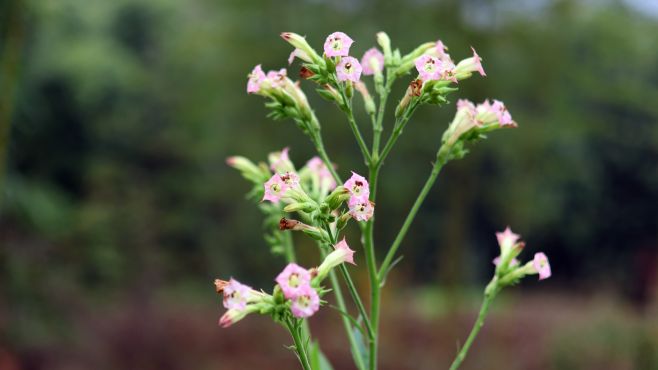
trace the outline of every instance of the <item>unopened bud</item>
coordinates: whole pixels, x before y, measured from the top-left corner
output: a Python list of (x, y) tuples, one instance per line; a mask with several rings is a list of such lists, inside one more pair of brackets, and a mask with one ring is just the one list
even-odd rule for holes
[(283, 32), (281, 35), (282, 38), (296, 48), (307, 54), (313, 62), (317, 64), (322, 63), (322, 59), (312, 47), (308, 43), (303, 36), (295, 33), (289, 32)]
[(349, 190), (342, 186), (338, 186), (334, 191), (327, 196), (324, 201), (329, 207), (332, 210), (339, 208), (343, 202), (346, 202), (351, 196)]
[(385, 58), (385, 64), (390, 65), (391, 60), (392, 56), (391, 47), (391, 42), (389, 36), (384, 32), (378, 32), (376, 35), (377, 43), (379, 44), (383, 51)]
[(362, 95), (366, 112), (370, 115), (374, 115), (376, 111), (376, 107), (374, 101), (371, 96), (366, 86), (363, 82), (360, 81), (354, 84), (357, 91)]

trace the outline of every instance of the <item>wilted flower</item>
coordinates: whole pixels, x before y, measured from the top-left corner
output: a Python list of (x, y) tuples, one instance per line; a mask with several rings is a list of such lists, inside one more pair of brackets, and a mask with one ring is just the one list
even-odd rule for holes
[(349, 50), (351, 46), (354, 41), (348, 36), (342, 32), (334, 32), (327, 37), (324, 46), (324, 51), (327, 57), (345, 56), (349, 55)]
[(343, 57), (339, 63), (336, 68), (337, 77), (338, 81), (347, 81), (347, 80), (356, 82), (359, 81), (362, 71), (361, 65), (357, 59), (352, 57)]
[(309, 286), (311, 278), (310, 272), (304, 268), (294, 263), (289, 263), (281, 273), (275, 279), (281, 288), (286, 298), (291, 299), (299, 295), (305, 287)]

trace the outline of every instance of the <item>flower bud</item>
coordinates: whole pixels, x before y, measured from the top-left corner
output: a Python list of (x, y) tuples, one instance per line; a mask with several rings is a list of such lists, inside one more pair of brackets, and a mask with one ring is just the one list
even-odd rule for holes
[(282, 38), (289, 43), (294, 47), (305, 53), (314, 63), (319, 64), (323, 63), (322, 59), (312, 47), (308, 43), (303, 36), (290, 32), (283, 32), (281, 35)]
[(315, 203), (307, 202), (296, 202), (289, 204), (283, 208), (284, 212), (290, 213), (300, 211), (308, 213), (310, 213), (317, 209), (317, 205)]
[(376, 107), (374, 101), (371, 96), (366, 86), (363, 82), (360, 81), (354, 84), (357, 91), (362, 95), (366, 112), (370, 115), (374, 115), (376, 111)]
[(355, 252), (351, 250), (344, 239), (334, 246), (334, 251), (328, 254), (317, 270), (318, 275), (315, 279), (318, 283), (325, 279), (330, 271), (337, 266), (345, 262), (350, 263), (355, 265), (353, 258)]
[(379, 44), (383, 51), (385, 58), (385, 63), (390, 66), (392, 56), (391, 49), (391, 42), (389, 36), (384, 32), (378, 32), (376, 35), (377, 43)]
[(329, 207), (331, 210), (338, 209), (342, 203), (350, 199), (351, 195), (348, 189), (342, 186), (339, 186), (334, 189), (334, 191), (327, 196), (324, 201)]
[(328, 241), (329, 237), (328, 233), (324, 230), (320, 228), (305, 224), (299, 221), (290, 219), (282, 218), (279, 223), (279, 230), (286, 230), (301, 231), (312, 238), (316, 240), (324, 241)]
[(230, 166), (236, 169), (241, 172), (242, 176), (246, 179), (256, 183), (260, 183), (267, 179), (270, 175), (269, 171), (258, 166), (251, 161), (245, 157), (241, 156), (232, 156), (227, 158), (226, 163)]

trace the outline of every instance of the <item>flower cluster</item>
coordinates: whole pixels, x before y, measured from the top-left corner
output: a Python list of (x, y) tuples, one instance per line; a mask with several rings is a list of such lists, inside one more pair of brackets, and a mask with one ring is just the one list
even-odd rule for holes
[(514, 128), (518, 126), (512, 119), (511, 115), (502, 102), (494, 99), (492, 104), (488, 99), (477, 105), (470, 101), (465, 99), (460, 99), (457, 103), (457, 111), (453, 120), (443, 135), (442, 142), (447, 150), (451, 151), (450, 156), (456, 158), (461, 158), (466, 152), (463, 146), (464, 142), (480, 139), (488, 132), (503, 128)]
[(544, 253), (540, 252), (535, 254), (533, 259), (522, 266), (520, 262), (516, 257), (520, 254), (525, 247), (525, 243), (519, 240), (521, 235), (515, 234), (508, 226), (504, 231), (496, 233), (497, 240), (500, 248), (500, 255), (495, 258), (493, 262), (496, 266), (496, 275), (502, 286), (515, 283), (524, 276), (537, 274), (540, 280), (548, 279), (551, 275), (551, 269), (548, 259)]
[(318, 311), (321, 305), (320, 292), (324, 291), (320, 284), (324, 280), (331, 270), (343, 263), (354, 263), (353, 257), (354, 253), (344, 239), (334, 246), (334, 251), (328, 254), (318, 267), (308, 270), (294, 263), (289, 263), (275, 279), (277, 284), (272, 295), (257, 291), (248, 286), (243, 284), (232, 278), (228, 281), (215, 279), (216, 292), (223, 295), (223, 305), (227, 310), (220, 318), (219, 325), (226, 328), (252, 313), (271, 314), (275, 316), (285, 316), (288, 311), (294, 318), (308, 318)]
[(369, 200), (370, 191), (368, 182), (364, 177), (352, 172), (352, 176), (343, 185), (350, 195), (348, 202), (349, 209), (349, 213), (356, 221), (368, 221), (373, 216), (374, 210), (374, 203)]

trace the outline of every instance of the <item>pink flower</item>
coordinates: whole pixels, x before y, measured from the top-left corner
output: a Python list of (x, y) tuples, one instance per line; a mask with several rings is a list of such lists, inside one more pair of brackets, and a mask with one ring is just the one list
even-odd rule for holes
[(274, 174), (264, 185), (265, 190), (264, 194), (263, 201), (267, 200), (276, 204), (290, 187), (281, 177), (282, 176), (278, 174)]
[(267, 81), (270, 83), (271, 87), (276, 89), (279, 88), (283, 87), (286, 81), (287, 76), (287, 72), (285, 68), (283, 68), (278, 71), (268, 71), (267, 75), (266, 76)]
[(277, 277), (275, 280), (281, 288), (286, 298), (291, 299), (303, 293), (305, 288), (310, 286), (311, 276), (310, 272), (302, 267), (294, 263), (290, 263), (286, 267)]
[(504, 105), (501, 101), (495, 100), (492, 105), (488, 100), (486, 100), (476, 107), (477, 113), (476, 117), (480, 122), (487, 124), (498, 123), (502, 127), (508, 126), (513, 127), (517, 127), (516, 123), (512, 120), (511, 115)]
[(420, 79), (424, 81), (433, 80), (439, 80), (443, 71), (442, 66), (442, 62), (438, 59), (432, 56), (426, 54), (422, 55), (415, 60), (415, 65), (420, 75)]
[(248, 286), (240, 283), (235, 279), (231, 278), (226, 286), (223, 287), (223, 292), (224, 296), (223, 303), (224, 307), (230, 310), (232, 309), (239, 310), (244, 310), (250, 297), (252, 289)]
[(312, 60), (311, 58), (307, 53), (300, 49), (296, 48), (290, 54), (288, 59), (288, 63), (289, 65), (293, 63), (295, 57), (296, 57), (304, 61), (309, 63), (313, 61)]
[(290, 298), (292, 302), (291, 307), (292, 315), (298, 318), (306, 318), (311, 316), (319, 310), (320, 303), (320, 299), (315, 289), (314, 289), (309, 285), (304, 285), (296, 296)]
[(533, 261), (533, 266), (539, 275), (539, 280), (543, 280), (549, 278), (551, 275), (551, 268), (547, 257), (544, 253), (540, 252), (535, 254)]
[(279, 152), (273, 152), (268, 155), (268, 159), (270, 163), (270, 168), (273, 172), (277, 172), (279, 173), (292, 171), (294, 170), (294, 166), (289, 158), (289, 147), (285, 147)]
[(482, 59), (477, 53), (473, 47), (471, 47), (471, 48), (473, 52), (473, 57), (474, 69), (478, 72), (479, 72), (481, 76), (486, 76), (486, 74), (481, 63)]
[(317, 269), (317, 275), (316, 280), (322, 281), (329, 273), (333, 269), (337, 266), (345, 262), (355, 264), (353, 259), (354, 251), (350, 249), (344, 238), (334, 246), (334, 251), (328, 254), (320, 265)]
[(337, 186), (336, 182), (328, 168), (324, 163), (319, 157), (315, 156), (308, 161), (306, 165), (313, 175), (317, 177), (322, 185), (326, 187), (326, 190), (333, 190)]
[(495, 99), (491, 108), (496, 114), (501, 127), (506, 126), (515, 126), (515, 124), (511, 117), (511, 115), (502, 102)]
[(470, 101), (466, 99), (458, 99), (457, 104), (457, 109), (460, 110), (466, 110), (473, 116), (474, 116), (476, 112), (476, 108), (473, 102)]
[(334, 252), (335, 254), (337, 251), (340, 256), (341, 263), (346, 262), (355, 265), (353, 258), (355, 251), (350, 249), (344, 238), (334, 246), (335, 251)]
[(369, 185), (367, 180), (363, 177), (359, 175), (352, 171), (352, 176), (344, 183), (344, 187), (348, 190), (353, 198), (364, 199), (368, 200), (369, 196)]
[(343, 57), (339, 63), (336, 68), (337, 77), (338, 81), (344, 81), (348, 80), (356, 82), (359, 81), (362, 71), (361, 65), (358, 60), (352, 57)]
[(444, 43), (440, 40), (436, 41), (435, 50), (438, 58), (443, 61), (451, 61), (451, 60), (450, 56), (446, 53), (447, 48)]
[(373, 216), (374, 210), (374, 205), (367, 198), (363, 198), (351, 197), (348, 202), (349, 210), (350, 215), (357, 221), (367, 221)]
[(498, 242), (500, 246), (503, 251), (507, 250), (511, 250), (517, 243), (517, 242), (520, 237), (520, 235), (513, 233), (509, 226), (502, 232), (497, 232), (496, 235)]
[[(519, 265), (520, 261), (515, 258), (513, 258), (510, 262), (509, 266), (511, 267), (515, 267)], [(498, 266), (499, 265), (501, 260), (500, 257), (501, 256), (498, 256), (492, 261), (494, 265)]]
[(260, 90), (261, 84), (266, 78), (266, 76), (261, 67), (261, 65), (257, 65), (252, 71), (249, 76), (247, 87), (247, 93), (256, 93)]
[(344, 33), (340, 32), (334, 32), (327, 37), (324, 46), (324, 51), (327, 57), (345, 56), (349, 56), (349, 50), (354, 41), (348, 36)]
[(384, 56), (377, 48), (372, 48), (366, 51), (361, 60), (361, 64), (363, 68), (363, 75), (372, 75), (383, 70), (385, 61)]

